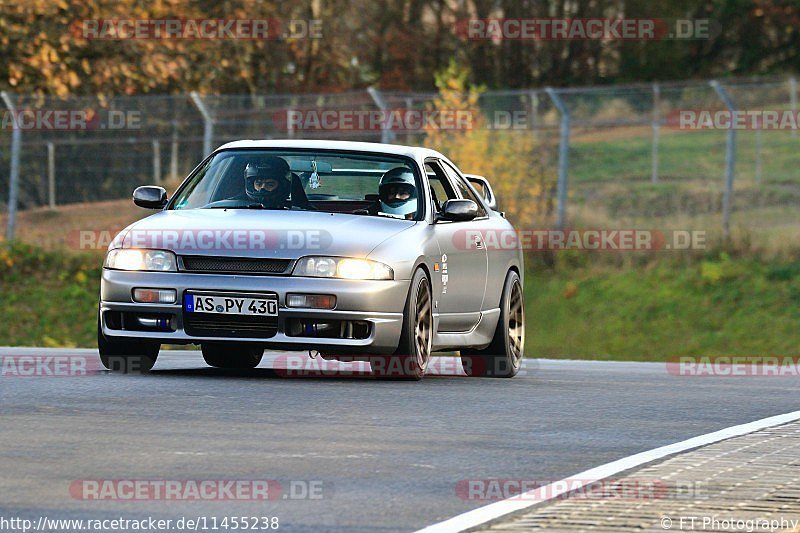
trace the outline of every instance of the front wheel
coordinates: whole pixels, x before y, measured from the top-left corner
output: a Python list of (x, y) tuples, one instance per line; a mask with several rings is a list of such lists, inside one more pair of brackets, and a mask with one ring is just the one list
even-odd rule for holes
[(481, 350), (468, 349), (461, 351), (462, 366), (467, 376), (484, 377), (507, 378), (513, 377), (518, 373), (524, 353), (525, 330), (524, 301), (520, 277), (516, 272), (510, 271), (506, 278), (500, 304), (501, 313), (495, 333), (489, 346)]
[(132, 374), (149, 372), (155, 364), (160, 350), (160, 343), (133, 341), (116, 341), (108, 339), (103, 335), (101, 325), (98, 317), (97, 341), (100, 360), (105, 368), (113, 372), (128, 373)]
[(263, 356), (264, 349), (253, 345), (238, 343), (203, 343), (201, 347), (203, 357), (207, 364), (212, 367), (230, 369), (248, 369), (257, 367)]
[(404, 312), (404, 319), (399, 346), (395, 353), (390, 356), (369, 358), (373, 375), (382, 378), (389, 378), (415, 380), (420, 380), (424, 375), (431, 357), (433, 331), (432, 300), (431, 286), (425, 271), (419, 268), (413, 277)]

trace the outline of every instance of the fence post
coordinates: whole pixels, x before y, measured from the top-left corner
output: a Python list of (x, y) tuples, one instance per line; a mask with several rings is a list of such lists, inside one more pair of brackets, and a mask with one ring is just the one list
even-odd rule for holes
[(161, 154), (160, 143), (157, 139), (152, 141), (153, 155), (153, 177), (155, 185), (160, 185), (162, 181), (161, 176)]
[(286, 111), (286, 133), (288, 139), (295, 139), (295, 132), (293, 119), (294, 113), (294, 105), (291, 105)]
[(171, 140), (170, 163), (170, 177), (173, 181), (178, 179), (178, 154), (179, 146), (178, 142), (177, 121), (172, 121), (172, 127), (173, 125)]
[[(792, 113), (796, 116), (797, 110), (797, 81), (795, 77), (789, 77), (790, 99), (790, 104)], [(792, 128), (791, 136), (795, 138), (797, 137), (797, 130)]]
[(21, 130), (19, 122), (19, 118), (16, 114), (16, 108), (9, 94), (5, 91), (1, 91), (0, 96), (8, 110), (13, 114), (12, 129), (10, 168), (8, 203), (8, 219), (6, 231), (6, 239), (9, 241), (13, 240), (15, 232), (18, 197), (19, 180), (21, 147)]
[(55, 168), (55, 144), (52, 142), (47, 142), (47, 149), (48, 189), (48, 201), (49, 209), (54, 210), (56, 207), (56, 191)]
[[(408, 113), (413, 110), (413, 101), (411, 97), (405, 97), (405, 112)], [(409, 130), (405, 136), (405, 140), (407, 144), (414, 144), (414, 139), (412, 138), (412, 134)]]
[(539, 126), (539, 95), (538, 91), (530, 91), (529, 93), (531, 109), (531, 117), (530, 124), (536, 138), (539, 139), (540, 135)]
[[(733, 198), (733, 186), (735, 166), (736, 150), (736, 131), (733, 127), (729, 127), (727, 132), (726, 153), (726, 166), (725, 187), (723, 195), (723, 236), (726, 241), (730, 238), (730, 217)], [(726, 91), (716, 80), (711, 80), (710, 84), (733, 117), (736, 110), (733, 102)]]
[(191, 91), (190, 96), (193, 102), (202, 116), (204, 121), (203, 154), (204, 157), (211, 153), (212, 149), (214, 122), (212, 115), (200, 96), (196, 91)]
[(659, 148), (660, 126), (660, 114), (659, 110), (660, 102), (660, 87), (658, 83), (654, 83), (652, 88), (653, 90), (653, 106), (652, 129), (653, 133), (652, 148), (652, 164), (651, 183), (658, 183), (659, 167)]
[(566, 217), (567, 186), (568, 172), (568, 160), (570, 129), (570, 116), (569, 111), (563, 101), (554, 89), (548, 87), (545, 90), (560, 113), (560, 136), (558, 170), (557, 195), (557, 228), (564, 228)]
[(755, 132), (755, 139), (756, 143), (755, 150), (755, 180), (758, 185), (761, 185), (762, 179), (762, 147), (763, 145), (761, 124), (759, 124)]
[[(295, 122), (302, 114), (303, 108), (297, 96), (292, 94), (285, 110), (285, 114), (283, 126), (285, 129), (285, 136), (289, 139), (295, 139), (298, 132), (295, 126)], [(284, 133), (279, 129), (281, 122), (273, 118), (270, 136), (268, 138), (282, 138)], [(301, 123), (300, 136), (302, 139), (302, 125)]]
[(387, 106), (380, 92), (375, 87), (368, 87), (367, 92), (373, 100), (375, 104), (381, 111), (384, 115), (383, 119), (381, 122), (381, 142), (386, 143), (391, 143), (394, 139), (394, 135), (392, 131), (387, 128), (388, 123)]

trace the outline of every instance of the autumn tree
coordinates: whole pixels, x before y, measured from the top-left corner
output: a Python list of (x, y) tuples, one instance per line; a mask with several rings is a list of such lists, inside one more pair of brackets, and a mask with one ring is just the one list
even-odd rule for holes
[[(647, 0), (602, 0), (567, 2), (557, 0), (296, 0), (289, 2), (271, 0), (0, 0), (0, 89), (59, 96), (107, 94), (184, 93), (193, 90), (229, 94), (266, 94), (276, 92), (331, 92), (365, 88), (370, 85), (399, 90), (432, 90), (435, 76), (453, 58), (472, 68), (473, 76), (489, 89), (528, 88), (547, 85), (566, 86), (713, 77), (795, 73), (800, 69), (800, 3), (780, 0), (674, 0), (666, 3)], [(467, 21), (477, 19), (659, 19), (670, 25), (676, 20), (710, 20), (713, 30), (709, 38), (636, 40), (614, 39), (599, 40), (469, 39), (457, 30)], [(76, 30), (84, 19), (178, 19), (222, 18), (226, 19), (319, 20), (322, 25), (322, 38), (187, 40), (162, 39), (86, 40)]]
[(527, 225), (546, 222), (552, 211), (552, 192), (554, 177), (545, 162), (547, 148), (535, 140), (530, 130), (493, 129), (480, 109), (479, 102), (483, 89), (469, 83), (470, 71), (453, 61), (435, 77), (438, 94), (430, 106), (430, 110), (451, 113), (458, 111), (465, 113), (470, 118), (468, 127), (461, 129), (444, 129), (427, 126), (425, 145), (442, 152), (455, 162), (463, 172), (479, 174), (489, 179), (503, 211), (507, 212), (509, 218), (518, 224)]

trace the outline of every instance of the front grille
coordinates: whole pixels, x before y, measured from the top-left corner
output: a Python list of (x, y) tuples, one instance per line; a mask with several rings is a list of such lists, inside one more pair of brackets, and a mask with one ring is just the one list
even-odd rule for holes
[(209, 314), (184, 312), (184, 329), (188, 335), (200, 337), (234, 337), (267, 338), (273, 337), (277, 332), (278, 316), (268, 317), (260, 316)]
[(270, 258), (266, 259), (256, 258), (228, 258), (197, 256), (181, 256), (181, 270), (188, 272), (229, 273), (260, 274), (281, 274), (285, 273), (291, 261), (287, 259), (278, 259)]

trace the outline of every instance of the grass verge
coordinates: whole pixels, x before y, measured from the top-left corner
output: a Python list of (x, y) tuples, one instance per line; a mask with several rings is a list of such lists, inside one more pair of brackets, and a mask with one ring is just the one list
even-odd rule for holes
[(673, 259), (651, 260), (638, 265), (618, 265), (596, 262), (557, 268), (531, 268), (526, 279), (527, 331), (526, 352), (529, 357), (657, 361), (680, 355), (800, 355), (797, 330), (800, 320), (800, 263), (786, 259), (735, 258), (718, 252), (699, 259)]
[(79, 254), (47, 251), (25, 244), (0, 245), (0, 325), (0, 345), (55, 347), (96, 347), (96, 324), (102, 256), (98, 254)]

